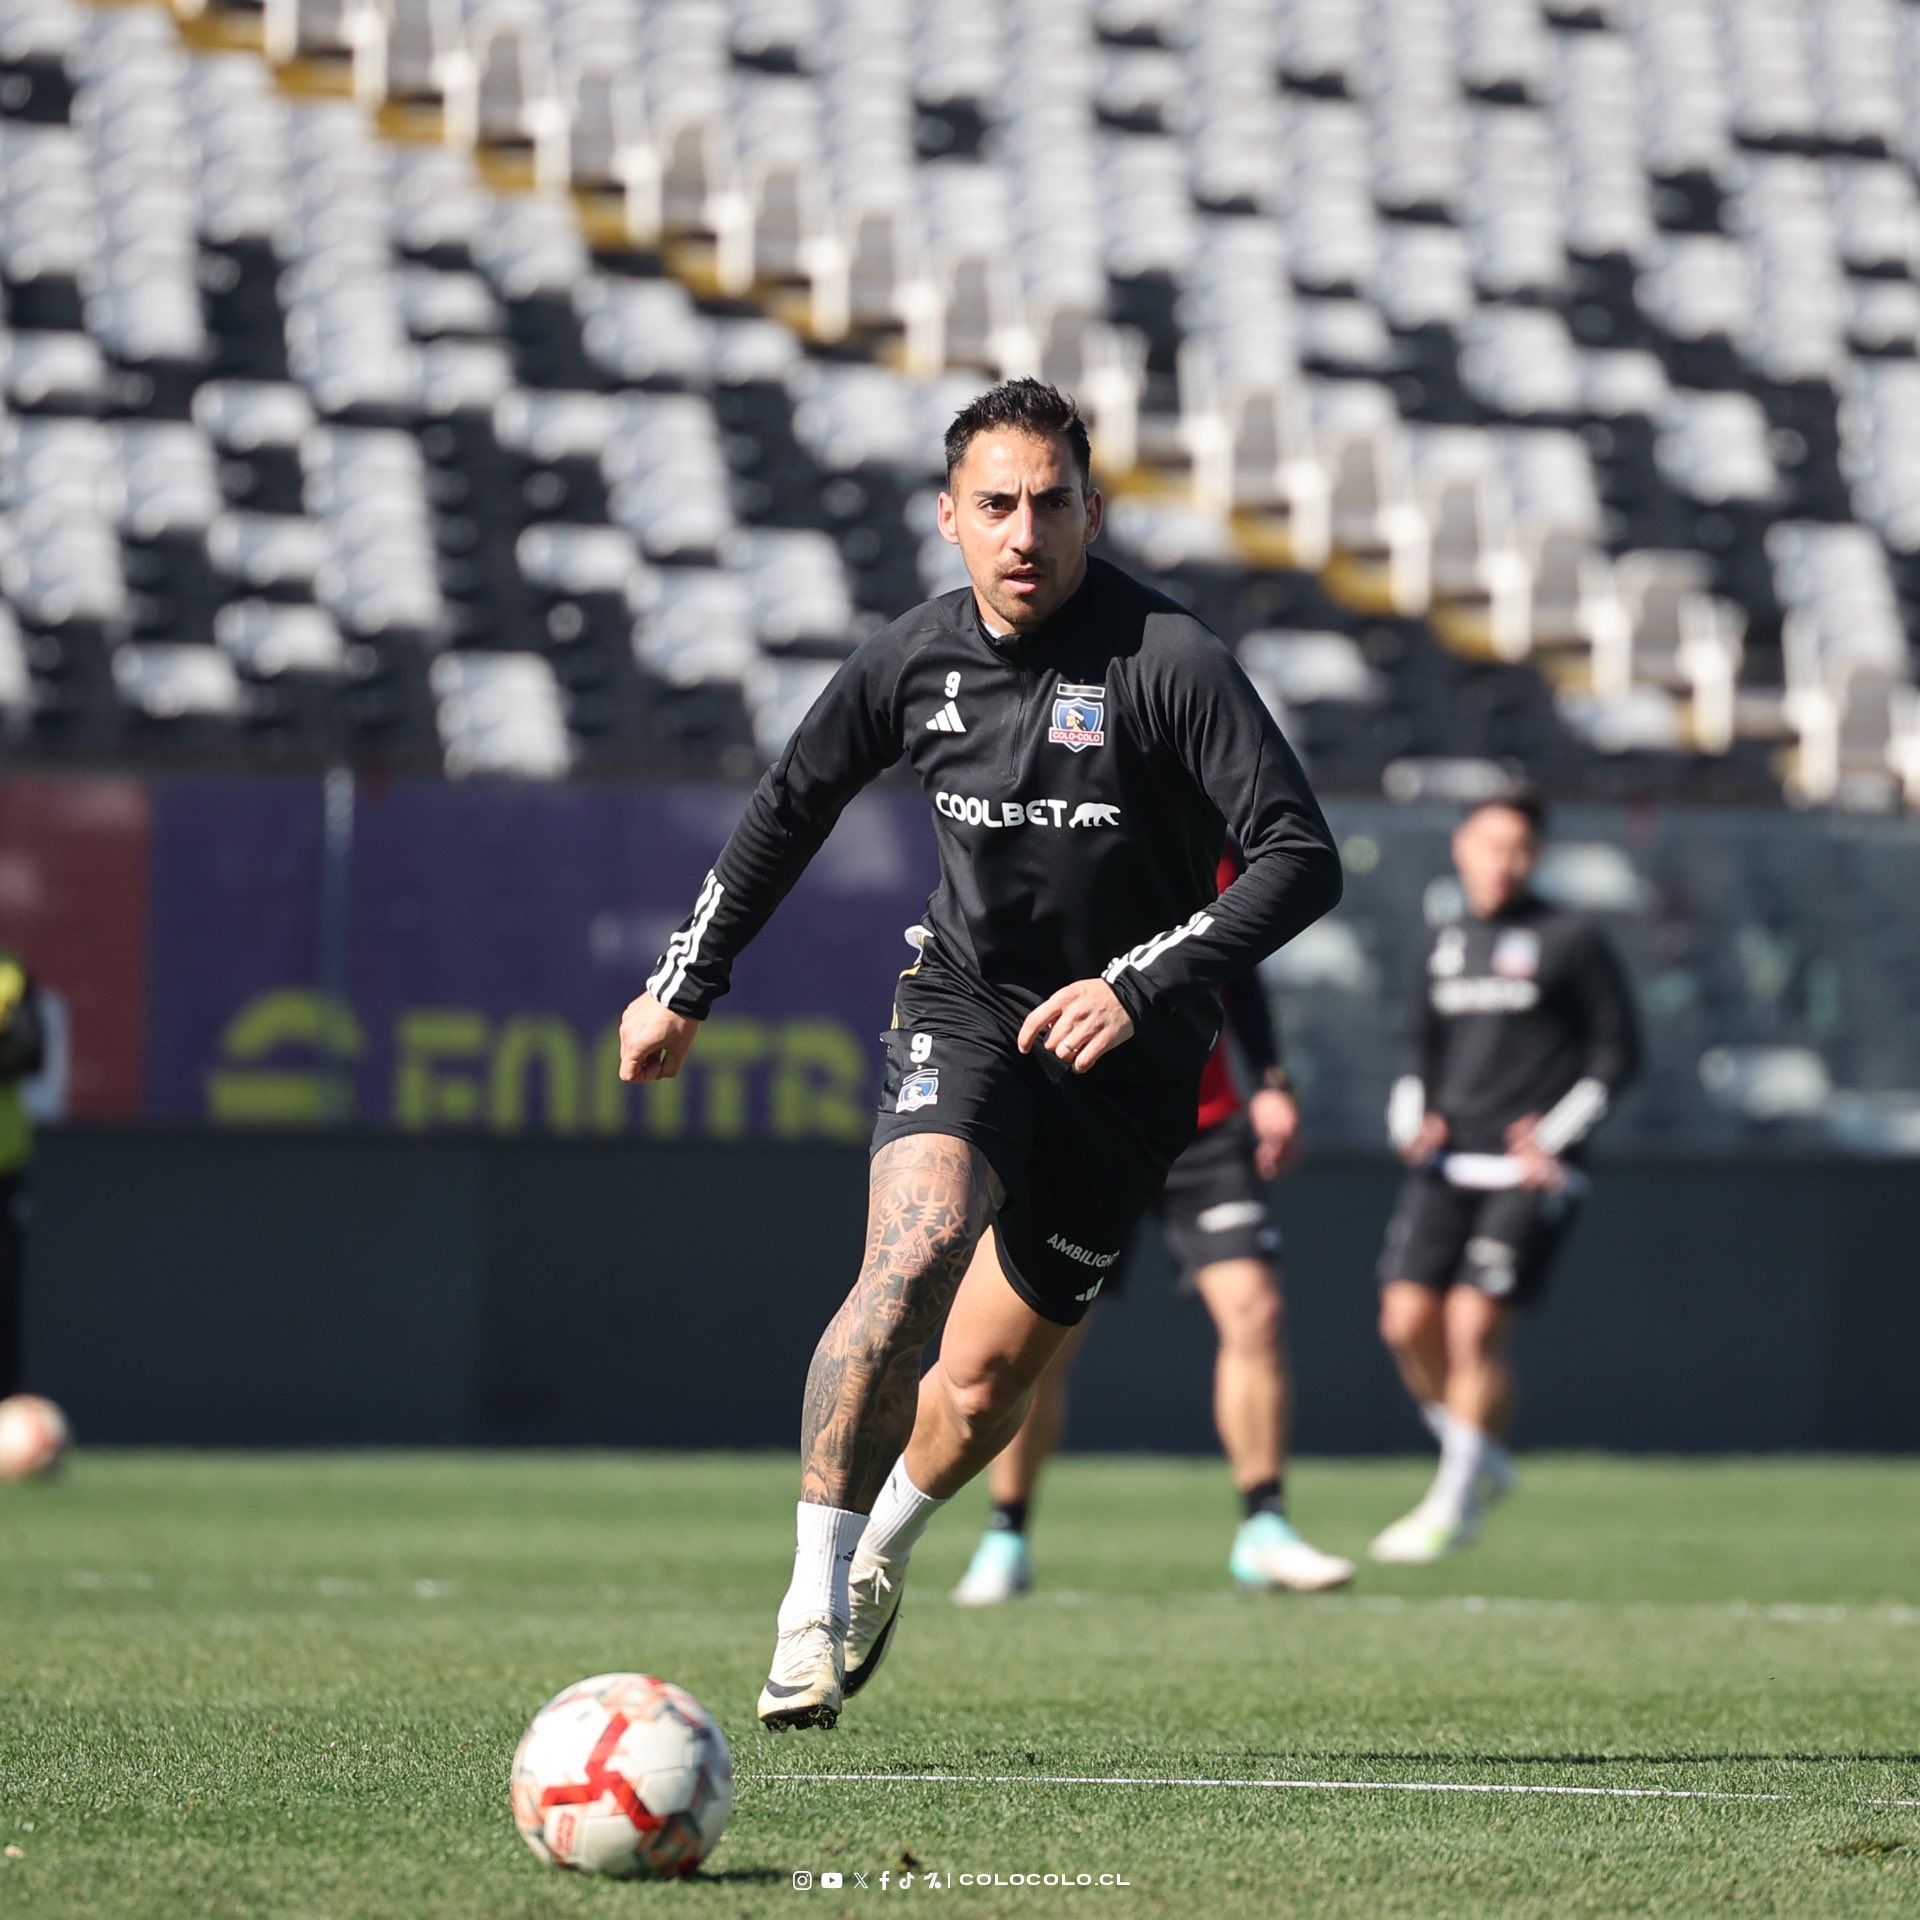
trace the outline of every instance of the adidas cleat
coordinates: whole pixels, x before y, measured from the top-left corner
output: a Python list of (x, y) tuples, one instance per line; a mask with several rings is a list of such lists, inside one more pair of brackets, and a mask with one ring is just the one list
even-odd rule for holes
[(1351, 1583), (1356, 1570), (1352, 1562), (1323, 1552), (1304, 1540), (1283, 1515), (1267, 1511), (1244, 1522), (1237, 1530), (1228, 1566), (1235, 1581), (1244, 1588), (1266, 1591), (1281, 1589), (1305, 1593), (1331, 1590)]
[(1033, 1583), (1031, 1554), (1023, 1534), (998, 1530), (985, 1533), (962, 1579), (949, 1595), (954, 1604), (969, 1607), (985, 1607), (1004, 1603), (1028, 1591)]
[(832, 1728), (837, 1722), (843, 1698), (843, 1675), (846, 1628), (828, 1615), (809, 1617), (794, 1628), (778, 1633), (772, 1669), (759, 1697), (757, 1709), (760, 1720), (770, 1731), (811, 1727)]
[(864, 1687), (887, 1655), (898, 1619), (905, 1573), (905, 1566), (892, 1566), (857, 1552), (849, 1576), (850, 1623), (847, 1631), (844, 1692), (849, 1698)]

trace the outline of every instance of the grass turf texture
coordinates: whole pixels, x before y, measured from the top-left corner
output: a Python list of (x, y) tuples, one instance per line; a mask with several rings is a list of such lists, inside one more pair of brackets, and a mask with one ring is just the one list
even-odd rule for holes
[[(1537, 1461), (1477, 1548), (1433, 1570), (1364, 1569), (1356, 1593), (1309, 1600), (1237, 1594), (1224, 1577), (1233, 1503), (1217, 1463), (1066, 1459), (1038, 1509), (1039, 1590), (1009, 1609), (967, 1614), (945, 1603), (986, 1510), (976, 1487), (938, 1521), (919, 1552), (891, 1665), (831, 1734), (764, 1735), (751, 1715), (790, 1548), (791, 1464), (757, 1457), (227, 1457), (82, 1454), (61, 1484), (0, 1489), (0, 1846), (0, 1914), (118, 1920), (258, 1916), (875, 1915), (912, 1905), (945, 1915), (1231, 1915), (1910, 1915), (1920, 1910), (1920, 1809), (1871, 1802), (1920, 1796), (1920, 1463)], [(526, 1717), (568, 1681), (623, 1667), (674, 1677), (713, 1708), (732, 1741), (740, 1792), (732, 1828), (698, 1880), (666, 1887), (586, 1881), (540, 1868), (510, 1826), (505, 1770)], [(1318, 1543), (1352, 1553), (1419, 1493), (1427, 1463), (1306, 1464), (1295, 1476), (1295, 1515)], [(1038, 1776), (1082, 1774), (1680, 1789), (1787, 1796), (1781, 1800), (1645, 1799), (1046, 1784)], [(926, 1888), (925, 1871), (1118, 1873), (1128, 1889)], [(1016, 1775), (1009, 1784), (865, 1784), (766, 1778), (842, 1771)], [(796, 1892), (794, 1870), (867, 1872), (869, 1890)], [(911, 1856), (921, 1874), (910, 1893), (877, 1885)]]

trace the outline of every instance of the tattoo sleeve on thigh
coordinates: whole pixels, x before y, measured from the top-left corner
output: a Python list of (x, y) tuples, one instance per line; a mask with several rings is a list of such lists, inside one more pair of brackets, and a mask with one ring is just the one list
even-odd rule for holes
[(859, 1278), (816, 1348), (807, 1381), (802, 1420), (803, 1496), (807, 1501), (868, 1512), (911, 1431), (924, 1349), (941, 1324), (981, 1236), (1005, 1193), (979, 1150), (949, 1135), (908, 1135), (883, 1147), (871, 1163), (866, 1247)]

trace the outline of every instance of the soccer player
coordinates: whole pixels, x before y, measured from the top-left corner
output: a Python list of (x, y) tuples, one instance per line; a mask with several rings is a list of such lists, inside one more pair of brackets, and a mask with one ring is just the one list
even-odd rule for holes
[[(1087, 554), (1102, 516), (1083, 422), (1071, 402), (1041, 383), (1016, 379), (981, 395), (949, 427), (938, 525), (962, 555), (970, 585), (919, 606), (855, 649), (761, 782), (644, 992), (622, 1016), (622, 1076), (639, 1082), (677, 1074), (736, 957), (795, 881), (851, 797), (893, 762), (907, 758), (931, 806), (942, 871), (896, 999), (871, 1158), (866, 1250), (857, 1280), (817, 1346), (805, 1387), (796, 1558), (758, 1714), (769, 1727), (830, 1725), (887, 1651), (910, 1551), (934, 1511), (979, 1472), (1020, 1425), (1033, 1384), (1082, 1316), (1193, 1129), (1199, 1080), (1220, 1023), (1219, 988), (1331, 908), (1342, 890), (1337, 851), (1296, 759), (1230, 651), (1177, 605)], [(1247, 871), (1216, 899), (1214, 861), (1229, 828), (1245, 850)], [(939, 1332), (940, 1358), (922, 1377), (922, 1351)]]
[[(1201, 1086), (1196, 1137), (1172, 1168), (1156, 1210), (1183, 1277), (1211, 1314), (1219, 1339), (1214, 1385), (1214, 1419), (1244, 1508), (1228, 1561), (1231, 1575), (1244, 1588), (1320, 1591), (1349, 1583), (1354, 1565), (1311, 1546), (1289, 1523), (1284, 1504), (1290, 1397), (1275, 1258), (1280, 1243), (1261, 1190), (1297, 1153), (1299, 1117), (1264, 991), (1255, 973), (1226, 984), (1221, 997), (1253, 1089), (1244, 1102), (1234, 1082), (1225, 1032), (1209, 1057)], [(1090, 1322), (1083, 1321), (1037, 1384), (1025, 1422), (988, 1469), (993, 1518), (952, 1598), (963, 1606), (989, 1606), (1012, 1599), (1033, 1584), (1029, 1515), (1046, 1462), (1058, 1448), (1065, 1424), (1068, 1375)], [(1220, 859), (1217, 882), (1224, 892), (1241, 870), (1236, 849), (1229, 848)], [(1104, 1292), (1113, 1298), (1123, 1266)]]
[(1389, 1106), (1389, 1133), (1412, 1171), (1388, 1229), (1381, 1265), (1381, 1334), (1442, 1450), (1438, 1473), (1420, 1504), (1377, 1536), (1369, 1551), (1378, 1561), (1425, 1565), (1472, 1541), (1488, 1504), (1512, 1488), (1515, 1469), (1504, 1445), (1512, 1399), (1511, 1343), (1517, 1316), (1536, 1302), (1590, 1182), (1581, 1164), (1583, 1144), (1638, 1065), (1637, 1023), (1623, 969), (1608, 942), (1590, 921), (1547, 905), (1530, 887), (1545, 827), (1545, 806), (1532, 792), (1516, 792), (1473, 807), (1454, 834), (1452, 847), (1466, 914), (1437, 930), (1416, 1014), (1416, 1065), (1394, 1087)]

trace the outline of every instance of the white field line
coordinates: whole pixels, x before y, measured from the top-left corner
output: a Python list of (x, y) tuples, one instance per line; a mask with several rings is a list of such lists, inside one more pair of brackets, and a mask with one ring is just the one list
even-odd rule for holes
[[(1364, 1594), (1329, 1596), (1317, 1603), (1332, 1613), (1351, 1611), (1384, 1614), (1448, 1613), (1518, 1617), (1591, 1616), (1685, 1616), (1759, 1620), (1781, 1625), (1875, 1625), (1902, 1628), (1920, 1626), (1920, 1605), (1893, 1602), (1857, 1603), (1613, 1600), (1511, 1596), (1453, 1595), (1420, 1596)], [(249, 1585), (257, 1592), (313, 1595), (325, 1599), (365, 1598), (404, 1590), (425, 1601), (451, 1598), (464, 1592), (460, 1582), (440, 1579), (395, 1577), (376, 1582), (344, 1576), (259, 1573), (251, 1575)], [(145, 1573), (72, 1569), (62, 1576), (65, 1585), (82, 1591), (149, 1590), (183, 1583)], [(1022, 1612), (1140, 1600), (1145, 1596), (1050, 1588), (1023, 1598)], [(1214, 1607), (1245, 1609), (1244, 1595), (1222, 1591), (1179, 1596), (1182, 1608)], [(591, 1595), (607, 1602), (658, 1599), (655, 1589), (603, 1583)], [(530, 1593), (562, 1592), (584, 1598), (586, 1588), (536, 1587)]]
[[(920, 1773), (831, 1773), (741, 1774), (742, 1783), (755, 1785), (829, 1783), (890, 1784), (1009, 1785), (1265, 1790), (1303, 1792), (1408, 1793), (1755, 1802), (1789, 1802), (1809, 1796), (1782, 1792), (1533, 1784), (1355, 1781), (1184, 1776), (1093, 1776)], [(1871, 1798), (1865, 1804), (1884, 1807), (1920, 1808), (1920, 1798)]]
[[(1714, 1601), (1674, 1601), (1467, 1595), (1418, 1596), (1364, 1593), (1324, 1597), (1315, 1601), (1330, 1612), (1353, 1611), (1384, 1614), (1449, 1613), (1510, 1616), (1689, 1616), (1758, 1620), (1787, 1625), (1875, 1624), (1902, 1627), (1920, 1626), (1920, 1605), (1893, 1602), (1855, 1603), (1760, 1602), (1741, 1599)], [(1021, 1607), (1038, 1611), (1053, 1607), (1078, 1607), (1140, 1597), (1118, 1593), (1091, 1594), (1083, 1590), (1051, 1589), (1024, 1596)], [(1224, 1591), (1199, 1595), (1180, 1595), (1182, 1607), (1245, 1607), (1244, 1596)]]

